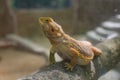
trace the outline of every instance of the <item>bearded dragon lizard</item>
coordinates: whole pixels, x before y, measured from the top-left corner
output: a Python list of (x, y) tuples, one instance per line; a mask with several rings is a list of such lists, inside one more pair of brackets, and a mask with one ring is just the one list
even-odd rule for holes
[(62, 60), (67, 60), (71, 61), (69, 63), (65, 63), (65, 65), (66, 69), (71, 70), (73, 69), (76, 64), (83, 65), (88, 65), (92, 59), (93, 59), (95, 55), (101, 55), (102, 53), (103, 52), (99, 49), (93, 46), (90, 42), (86, 41), (79, 41), (71, 37), (65, 33), (60, 25), (55, 22), (52, 18), (48, 17), (40, 17), (39, 20), (39, 22), (43, 30), (45, 35), (49, 40), (52, 46), (50, 49), (50, 54), (49, 58), (50, 64), (56, 63), (55, 62), (55, 56), (54, 58), (55, 53), (59, 53), (57, 54), (62, 58), (64, 59)]

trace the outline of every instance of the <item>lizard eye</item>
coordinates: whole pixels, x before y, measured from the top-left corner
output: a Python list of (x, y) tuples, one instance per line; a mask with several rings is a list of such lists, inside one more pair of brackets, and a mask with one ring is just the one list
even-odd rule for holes
[(47, 22), (50, 20), (45, 20)]

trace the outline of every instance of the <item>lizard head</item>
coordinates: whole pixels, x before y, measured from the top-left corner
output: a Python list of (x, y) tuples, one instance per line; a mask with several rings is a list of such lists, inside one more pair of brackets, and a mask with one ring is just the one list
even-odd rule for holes
[(40, 17), (39, 20), (39, 22), (44, 31), (44, 32), (47, 37), (56, 38), (61, 37), (64, 32), (63, 31), (60, 25), (55, 22), (52, 18), (48, 17)]

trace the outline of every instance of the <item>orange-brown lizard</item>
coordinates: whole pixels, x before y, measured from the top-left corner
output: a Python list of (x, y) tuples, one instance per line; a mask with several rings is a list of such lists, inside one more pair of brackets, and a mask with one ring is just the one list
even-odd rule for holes
[(76, 40), (65, 33), (59, 24), (56, 23), (52, 18), (48, 17), (40, 17), (39, 19), (40, 25), (41, 25), (44, 32), (44, 33), (49, 40), (52, 45), (52, 47), (50, 49), (50, 54), (49, 58), (50, 64), (51, 64), (55, 63), (55, 59), (54, 54), (57, 52), (59, 56), (61, 56), (64, 60), (68, 60), (71, 62), (69, 63), (65, 63), (65, 67), (68, 69), (72, 70), (76, 64), (82, 65), (86, 65), (93, 59), (94, 55), (101, 55), (102, 53), (102, 51), (95, 47), (89, 42), (85, 41), (80, 41)]

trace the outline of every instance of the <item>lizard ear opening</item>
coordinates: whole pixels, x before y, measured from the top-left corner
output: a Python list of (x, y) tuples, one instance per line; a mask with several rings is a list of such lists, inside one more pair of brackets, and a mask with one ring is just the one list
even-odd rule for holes
[(51, 31), (54, 32), (54, 29), (52, 27)]

